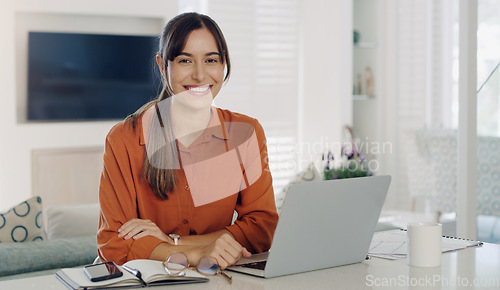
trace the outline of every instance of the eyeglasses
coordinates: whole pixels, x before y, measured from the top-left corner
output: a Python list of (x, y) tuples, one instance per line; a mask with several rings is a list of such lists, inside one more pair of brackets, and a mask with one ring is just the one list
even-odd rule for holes
[(214, 276), (219, 274), (226, 278), (230, 284), (232, 281), (232, 277), (223, 272), (220, 268), (216, 259), (211, 257), (205, 257), (201, 258), (195, 267), (189, 265), (187, 256), (183, 252), (178, 252), (170, 255), (163, 263), (163, 265), (168, 275), (172, 277), (182, 277), (186, 275), (185, 269), (194, 269), (201, 274), (209, 276)]

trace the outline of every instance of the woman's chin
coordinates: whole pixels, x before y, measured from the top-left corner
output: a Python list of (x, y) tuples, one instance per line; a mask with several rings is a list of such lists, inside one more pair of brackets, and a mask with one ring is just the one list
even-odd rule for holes
[(184, 91), (174, 95), (174, 100), (177, 101), (184, 106), (190, 108), (190, 109), (199, 110), (207, 108), (209, 108), (212, 104), (213, 97), (211, 92), (209, 91), (208, 93), (204, 94), (196, 94), (192, 93), (189, 91)]

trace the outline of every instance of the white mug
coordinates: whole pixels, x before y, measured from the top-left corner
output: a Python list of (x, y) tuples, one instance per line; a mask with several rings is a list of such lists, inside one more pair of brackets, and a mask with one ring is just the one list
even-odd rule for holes
[(407, 262), (409, 266), (420, 267), (437, 267), (441, 265), (441, 261), (442, 251), (441, 247), (442, 239), (442, 224), (431, 222), (418, 222), (408, 224), (408, 243)]

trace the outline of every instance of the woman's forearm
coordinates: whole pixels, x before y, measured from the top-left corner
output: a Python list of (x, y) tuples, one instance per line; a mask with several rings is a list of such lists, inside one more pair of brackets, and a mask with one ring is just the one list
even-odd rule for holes
[(234, 237), (228, 230), (224, 229), (218, 231), (206, 234), (200, 235), (196, 235), (182, 236), (178, 241), (178, 245), (200, 246), (206, 246), (212, 243), (224, 234), (229, 234), (233, 239)]
[(164, 261), (172, 254), (177, 252), (181, 252), (186, 254), (190, 263), (194, 263), (199, 260), (199, 250), (197, 250), (198, 247), (190, 245), (185, 245), (183, 246), (179, 245), (175, 246), (165, 242), (157, 245), (148, 258), (154, 260)]
[(178, 252), (182, 252), (187, 256), (189, 264), (194, 265), (203, 257), (212, 257), (216, 259), (220, 267), (224, 269), (228, 266), (232, 265), (238, 261), (243, 256), (248, 258), (252, 255), (236, 241), (231, 234), (225, 232), (225, 230), (221, 230), (207, 235), (193, 236), (189, 239), (186, 239), (188, 243), (195, 243), (192, 245), (185, 245), (180, 244), (176, 245), (167, 242), (161, 243), (153, 250), (148, 259), (164, 261), (172, 254)]
[(178, 245), (174, 245), (171, 243), (160, 243), (152, 252), (149, 259), (158, 260), (164, 261), (167, 257), (176, 252), (181, 252), (185, 253), (190, 261), (195, 262), (202, 257), (199, 257), (202, 247), (205, 247), (213, 243), (224, 234), (228, 234), (232, 236), (230, 232), (224, 229), (212, 233), (201, 235), (195, 235), (185, 236), (181, 237), (178, 241)]

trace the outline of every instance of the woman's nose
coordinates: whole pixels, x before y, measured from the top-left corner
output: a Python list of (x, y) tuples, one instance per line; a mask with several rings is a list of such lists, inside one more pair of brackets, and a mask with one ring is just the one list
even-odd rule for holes
[(192, 78), (197, 81), (201, 81), (204, 79), (205, 75), (205, 69), (202, 63), (199, 63), (194, 66), (192, 74)]

